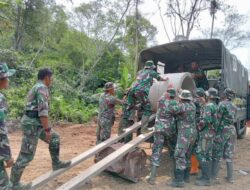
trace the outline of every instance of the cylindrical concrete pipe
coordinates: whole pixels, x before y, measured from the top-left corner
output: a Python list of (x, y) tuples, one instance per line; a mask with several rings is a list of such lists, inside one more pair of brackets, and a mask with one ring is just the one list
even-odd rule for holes
[(158, 102), (160, 98), (167, 89), (170, 84), (172, 84), (176, 90), (180, 89), (184, 89), (189, 90), (193, 93), (196, 88), (194, 81), (192, 78), (190, 73), (174, 73), (170, 74), (165, 74), (160, 76), (165, 77), (163, 78), (167, 77), (170, 79), (167, 81), (160, 81), (154, 82), (150, 89), (149, 95), (149, 99), (152, 106), (153, 111), (156, 112), (157, 108)]

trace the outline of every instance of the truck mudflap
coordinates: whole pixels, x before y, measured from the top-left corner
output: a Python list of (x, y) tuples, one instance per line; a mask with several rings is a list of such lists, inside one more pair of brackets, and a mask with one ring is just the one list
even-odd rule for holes
[[(114, 163), (109, 167), (104, 171), (106, 171), (117, 174), (118, 175), (123, 178), (124, 178), (133, 182), (138, 182), (139, 180), (142, 176), (143, 169), (145, 168), (147, 157), (147, 155), (144, 150), (140, 148), (136, 148), (123, 157), (121, 159)], [(96, 157), (95, 162), (97, 162), (101, 160), (124, 145), (123, 143), (117, 143), (108, 147), (99, 153)]]

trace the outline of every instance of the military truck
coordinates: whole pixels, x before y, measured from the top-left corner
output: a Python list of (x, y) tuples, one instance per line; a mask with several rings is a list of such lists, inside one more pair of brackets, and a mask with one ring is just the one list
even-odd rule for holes
[[(185, 72), (189, 72), (191, 67), (190, 64), (193, 60), (198, 61), (200, 67), (207, 73), (212, 70), (220, 70), (220, 77), (218, 78), (208, 79), (210, 87), (214, 87), (218, 83), (220, 87), (219, 92), (223, 91), (227, 87), (233, 89), (236, 93), (236, 97), (234, 101), (237, 108), (237, 116), (235, 122), (235, 127), (237, 132), (238, 138), (244, 138), (246, 131), (247, 108), (248, 86), (248, 72), (246, 68), (242, 65), (235, 55), (231, 54), (228, 49), (226, 49), (221, 40), (217, 39), (206, 39), (202, 40), (191, 40), (179, 41), (156, 46), (144, 50), (139, 54), (138, 70), (143, 69), (145, 61), (149, 60), (153, 60), (158, 70), (162, 70), (164, 74), (168, 74), (171, 76), (179, 75), (177, 68), (182, 65), (185, 67)], [(188, 83), (193, 83), (189, 78)], [(160, 84), (158, 88), (162, 88)], [(158, 90), (154, 89), (154, 93)]]

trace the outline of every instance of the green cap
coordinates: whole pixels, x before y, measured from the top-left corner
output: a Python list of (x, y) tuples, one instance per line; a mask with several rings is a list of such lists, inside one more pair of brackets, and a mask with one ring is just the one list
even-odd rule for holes
[(205, 97), (206, 95), (205, 90), (202, 88), (197, 88), (196, 91), (196, 96), (199, 97)]
[(192, 101), (193, 99), (191, 92), (188, 90), (182, 90), (179, 96), (180, 99), (184, 100), (188, 100)]
[(224, 91), (224, 95), (229, 99), (231, 100), (235, 97), (235, 93), (232, 89), (228, 88), (227, 87)]
[(167, 89), (167, 93), (168, 92), (170, 97), (175, 97), (176, 95), (176, 91), (173, 85), (171, 84), (170, 84)]
[(107, 82), (104, 86), (104, 90), (109, 90), (114, 89), (114, 85), (113, 82)]
[(149, 60), (145, 62), (145, 67), (143, 68), (150, 69), (154, 69), (155, 67), (154, 62), (151, 60)]
[(14, 69), (9, 69), (6, 63), (0, 63), (0, 79), (5, 78), (7, 78), (15, 74), (16, 70)]
[(209, 88), (207, 92), (206, 90), (206, 95), (210, 98), (215, 99), (219, 99), (218, 92), (218, 90), (214, 88)]

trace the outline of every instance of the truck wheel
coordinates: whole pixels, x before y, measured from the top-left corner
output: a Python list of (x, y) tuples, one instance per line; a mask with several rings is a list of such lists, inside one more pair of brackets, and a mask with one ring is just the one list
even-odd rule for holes
[(245, 120), (241, 121), (241, 127), (244, 127), (244, 131), (240, 134), (236, 135), (238, 136), (238, 139), (244, 139), (246, 135), (246, 132), (247, 128)]

